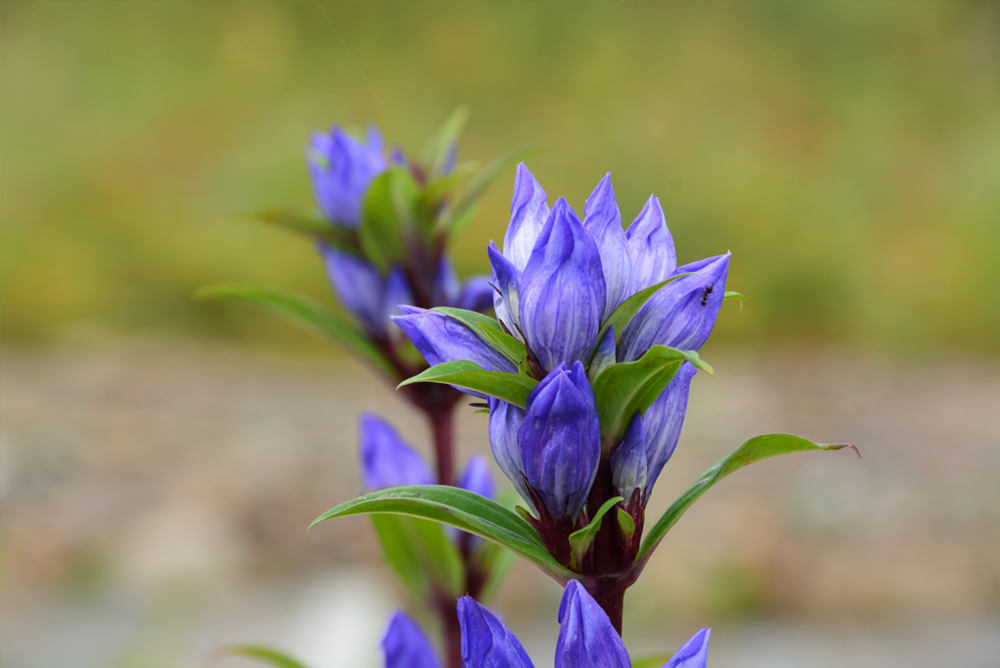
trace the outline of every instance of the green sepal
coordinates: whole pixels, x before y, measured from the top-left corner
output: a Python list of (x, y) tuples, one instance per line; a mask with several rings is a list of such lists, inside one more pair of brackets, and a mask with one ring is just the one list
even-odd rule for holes
[(693, 274), (689, 272), (673, 276), (634, 294), (619, 305), (604, 324), (599, 331), (594, 349), (588, 359), (588, 365), (609, 328), (613, 326), (616, 345), (620, 342), (627, 325), (643, 306), (661, 289), (679, 278)]
[(513, 363), (518, 365), (526, 361), (527, 351), (525, 344), (498, 328), (482, 323), (477, 323), (477, 329), (484, 339), (496, 350), (502, 354)]
[(648, 558), (667, 532), (693, 503), (711, 487), (733, 472), (757, 461), (784, 454), (813, 450), (834, 451), (849, 447), (858, 452), (855, 446), (848, 444), (819, 444), (798, 436), (783, 434), (771, 434), (754, 437), (746, 441), (730, 454), (719, 461), (709, 469), (674, 502), (648, 532), (637, 555), (637, 561), (641, 564)]
[(452, 526), (503, 546), (525, 559), (533, 563), (562, 584), (574, 577), (573, 573), (558, 563), (548, 552), (534, 528), (514, 512), (494, 501), (460, 488), (436, 485), (426, 485), (394, 488), (370, 493), (331, 509), (312, 522), (310, 529), (320, 523), (333, 518), (361, 514), (384, 513), (413, 516)]
[(636, 528), (634, 520), (630, 514), (624, 509), (619, 507), (617, 511), (617, 518), (619, 527), (623, 535), (627, 541), (631, 541), (634, 535)]
[(595, 515), (586, 526), (570, 534), (568, 540), (571, 550), (571, 567), (578, 570), (584, 556), (592, 544), (601, 525), (603, 516), (619, 502), (625, 499), (620, 496), (607, 500), (598, 510)]
[(306, 668), (305, 665), (277, 650), (263, 646), (249, 645), (235, 645), (219, 649), (212, 654), (217, 659), (232, 656), (240, 656), (254, 659), (277, 668)]
[(745, 302), (745, 297), (741, 293), (733, 291), (726, 291), (723, 298), (724, 300), (733, 299), (739, 299), (740, 303), (740, 310), (741, 312)]
[(383, 172), (372, 181), (366, 192), (362, 207), (362, 214), (358, 232), (360, 246), (366, 258), (385, 275), (394, 264), (403, 264), (406, 260), (407, 239), (413, 240), (426, 237), (426, 213), (421, 205), (421, 191), (410, 173), (401, 167), (394, 166)]
[(274, 208), (251, 213), (247, 215), (251, 220), (269, 224), (303, 236), (322, 241), (338, 249), (356, 256), (361, 256), (360, 244), (357, 233), (353, 230), (330, 222), (325, 219), (317, 212), (299, 212), (285, 208)]
[(488, 371), (473, 362), (462, 360), (458, 360), (433, 366), (399, 384), (397, 388), (420, 382), (432, 382), (453, 385), (491, 396), (526, 409), (527, 398), (539, 381), (514, 373)]
[(194, 299), (201, 300), (221, 298), (238, 299), (258, 306), (312, 332), (338, 343), (388, 377), (397, 379), (400, 375), (389, 359), (367, 336), (345, 319), (331, 312), (319, 303), (307, 297), (282, 289), (239, 282), (230, 282), (203, 287), (194, 292)]
[(709, 374), (714, 373), (710, 365), (701, 360), (695, 351), (683, 351), (665, 346), (653, 346), (639, 360), (615, 364), (609, 367), (596, 378), (593, 387), (601, 427), (602, 447), (605, 456), (619, 443), (636, 412), (644, 413), (665, 388), (681, 365), (686, 361)]

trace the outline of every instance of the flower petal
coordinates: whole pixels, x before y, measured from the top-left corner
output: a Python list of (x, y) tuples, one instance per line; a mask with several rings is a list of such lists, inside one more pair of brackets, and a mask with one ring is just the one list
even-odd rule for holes
[(511, 211), (511, 218), (504, 237), (503, 253), (521, 272), (525, 268), (535, 245), (537, 238), (549, 215), (547, 196), (523, 162), (517, 165)]
[(464, 596), (458, 600), (457, 611), (461, 632), (462, 658), (466, 668), (534, 668), (531, 660), (514, 634), (489, 611), (469, 596)]
[(653, 345), (664, 345), (686, 350), (698, 350), (707, 339), (713, 328), (724, 297), (725, 287), (731, 253), (688, 264), (678, 269), (676, 273), (691, 273), (672, 282), (655, 294), (640, 310), (626, 328), (619, 345), (618, 361), (632, 361), (638, 359)]
[(711, 630), (707, 628), (703, 628), (684, 644), (662, 668), (705, 668), (707, 664), (707, 653)]
[(518, 433), (520, 465), (528, 484), (539, 496), (551, 514), (556, 517), (567, 515), (575, 519), (583, 508), (596, 475), (601, 453), (600, 429), (594, 396), (581, 363), (577, 362), (568, 370), (563, 363), (547, 375), (529, 395), (526, 415)]
[(441, 668), (433, 648), (429, 641), (418, 626), (403, 611), (393, 614), (382, 641), (382, 645), (385, 661), (385, 668)]
[(646, 490), (651, 491), (663, 467), (672, 455), (677, 444), (685, 416), (691, 380), (696, 373), (695, 367), (686, 361), (679, 369), (671, 381), (642, 417), (642, 421), (645, 433), (645, 446), (647, 473)]
[(551, 370), (561, 363), (571, 364), (589, 354), (596, 342), (605, 305), (606, 293), (600, 257), (596, 246), (565, 199), (560, 198), (556, 203), (541, 233), (521, 278), (519, 296), (519, 322), (527, 344), (546, 370)]
[(404, 271), (399, 267), (393, 267), (390, 272), (385, 284), (382, 310), (383, 328), (395, 342), (400, 335), (400, 330), (393, 323), (391, 317), (397, 315), (402, 315), (401, 304), (410, 304), (413, 300), (412, 292)]
[(402, 309), (406, 315), (393, 317), (393, 320), (411, 340), (429, 364), (434, 365), (457, 360), (466, 360), (476, 363), (488, 370), (517, 373), (516, 366), (500, 353), (486, 343), (462, 322), (442, 312), (411, 307), (406, 307)]
[(632, 269), (629, 296), (669, 278), (677, 268), (676, 255), (673, 240), (665, 221), (665, 217), (658, 198), (651, 195), (644, 207), (629, 227), (626, 233), (628, 250)]
[(606, 320), (620, 303), (630, 295), (631, 258), (628, 252), (626, 234), (622, 227), (621, 215), (617, 206), (609, 172), (600, 182), (585, 202), (583, 227), (598, 247), (606, 289), (606, 301), (601, 320)]
[(362, 259), (323, 243), (319, 243), (318, 248), (323, 260), (330, 282), (342, 305), (370, 335), (380, 338), (386, 336), (386, 323), (384, 311), (385, 279), (374, 266)]
[(369, 129), (369, 141), (367, 145), (350, 136), (338, 127), (334, 127), (328, 137), (318, 133), (313, 135), (310, 148), (307, 152), (308, 162), (313, 182), (315, 198), (325, 217), (333, 222), (355, 229), (359, 224), (364, 195), (372, 179), (387, 168), (387, 163), (382, 153), (381, 139), (376, 130)]
[(465, 281), (457, 297), (455, 304), (458, 308), (480, 312), (486, 312), (493, 304), (495, 292), (487, 276), (473, 276)]
[(363, 413), (360, 418), (360, 455), (363, 481), (366, 488), (370, 490), (377, 490), (400, 486), (433, 484), (434, 478), (422, 457), (410, 446), (401, 439), (396, 431), (389, 423), (370, 413)]
[[(521, 273), (507, 257), (500, 253), (492, 240), (486, 248), (491, 265), (493, 284), (498, 289), (494, 293), (494, 307), (498, 320), (502, 320), (513, 335), (520, 339), (519, 318), (519, 290)], [(504, 317), (500, 318), (503, 312)]]
[(571, 580), (565, 588), (559, 612), (560, 631), (556, 647), (555, 668), (631, 668), (631, 663), (623, 642), (604, 611), (577, 580)]
[(518, 407), (493, 397), (487, 397), (490, 409), (489, 420), (489, 441), (497, 464), (514, 486), (530, 510), (537, 513), (520, 467), (520, 453), (518, 445), (518, 433), (524, 419), (525, 411)]
[(610, 462), (612, 473), (612, 482), (618, 494), (624, 498), (626, 504), (630, 501), (636, 488), (641, 490), (646, 487), (647, 471), (646, 438), (642, 417), (636, 413), (629, 425), (623, 441), (611, 454)]

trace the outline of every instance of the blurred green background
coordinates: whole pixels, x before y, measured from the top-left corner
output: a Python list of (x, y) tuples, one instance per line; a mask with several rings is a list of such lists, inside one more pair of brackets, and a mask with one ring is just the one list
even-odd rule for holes
[[(662, 198), (682, 263), (732, 249), (730, 287), (748, 295), (743, 313), (727, 305), (715, 340), (772, 346), (794, 341), (833, 342), (921, 358), (944, 351), (1000, 353), (1000, 310), (991, 299), (1000, 281), (1000, 5), (994, 2), (696, 3), (327, 3), (242, 1), (236, 2), (2, 2), (0, 58), (0, 182), (3, 186), (2, 279), (5, 340), (39, 342), (116, 334), (150, 333), (260, 340), (287, 347), (314, 346), (314, 341), (243, 306), (192, 303), (191, 290), (218, 280), (253, 279), (286, 285), (332, 301), (310, 245), (277, 231), (238, 221), (237, 213), (271, 205), (312, 206), (302, 151), (310, 132), (330, 125), (378, 123), (388, 140), (413, 152), (453, 107), (467, 103), (473, 111), (461, 157), (485, 162), (519, 147), (540, 143), (545, 152), (529, 164), (552, 199), (564, 194), (577, 209), (604, 172), (611, 170), (623, 217), (631, 221), (651, 192)], [(486, 271), (485, 242), (503, 237), (513, 176), (496, 185), (453, 252), (461, 274)]]

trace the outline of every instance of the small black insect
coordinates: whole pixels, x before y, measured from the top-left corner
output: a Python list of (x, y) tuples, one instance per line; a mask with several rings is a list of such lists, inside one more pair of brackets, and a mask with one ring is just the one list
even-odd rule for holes
[(703, 306), (707, 305), (708, 297), (713, 291), (713, 286), (708, 286), (705, 290), (701, 303), (702, 307)]

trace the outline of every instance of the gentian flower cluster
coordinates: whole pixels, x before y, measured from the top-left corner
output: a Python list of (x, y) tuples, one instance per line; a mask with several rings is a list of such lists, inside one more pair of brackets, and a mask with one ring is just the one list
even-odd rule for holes
[[(474, 277), (462, 284), (458, 282), (450, 258), (442, 252), (430, 271), (420, 271), (419, 263), (394, 263), (383, 272), (362, 254), (343, 246), (321, 239), (318, 244), (331, 284), (341, 303), (368, 335), (381, 342), (392, 340), (397, 332), (389, 317), (397, 313), (399, 304), (424, 303), (428, 306), (452, 306), (475, 311), (483, 310), (491, 304), (493, 292), (486, 277)], [(316, 201), (329, 224), (343, 229), (346, 234), (356, 232), (362, 224), (365, 197), (373, 180), (393, 166), (410, 168), (398, 150), (390, 159), (385, 156), (382, 137), (375, 126), (369, 126), (366, 142), (356, 138), (335, 125), (329, 133), (315, 133), (307, 153)], [(442, 168), (442, 176), (448, 175), (454, 165), (453, 156)], [(424, 178), (421, 171), (413, 171), (415, 175)]]
[[(555, 668), (630, 668), (632, 664), (628, 652), (605, 612), (578, 582), (572, 580), (564, 590), (558, 617), (561, 626), (555, 653)], [(465, 668), (533, 668), (533, 663), (516, 637), (494, 614), (467, 595), (457, 602), (462, 636), (462, 658)], [(392, 617), (382, 642), (386, 668), (441, 668), (428, 641), (416, 624), (401, 611)], [(710, 630), (706, 628), (699, 631), (689, 639), (661, 668), (702, 668), (706, 667)]]
[[(395, 321), (432, 365), (466, 359), (489, 371), (523, 375), (538, 381), (521, 407), (496, 396), (488, 397), (490, 442), (498, 464), (537, 517), (529, 517), (558, 561), (585, 575), (615, 572), (629, 567), (637, 552), (645, 507), (655, 481), (676, 447), (685, 413), (690, 382), (696, 372), (697, 351), (709, 337), (725, 295), (730, 253), (678, 267), (673, 243), (659, 200), (653, 195), (627, 230), (623, 228), (609, 177), (605, 176), (587, 199), (582, 220), (562, 197), (549, 209), (546, 193), (522, 163), (517, 170), (511, 215), (501, 252), (492, 242), (488, 248), (495, 290), (494, 303), (500, 330), (524, 350), (524, 360), (511, 356), (451, 312), (408, 307)], [(643, 381), (658, 390), (645, 407), (635, 408), (618, 431), (601, 421), (623, 417), (613, 413), (602, 415), (595, 389), (619, 367), (653, 358), (667, 348), (688, 355), (662, 367), (658, 379)], [(619, 506), (633, 521), (603, 554), (593, 549), (573, 555), (568, 536), (588, 524), (605, 502), (622, 496)]]

